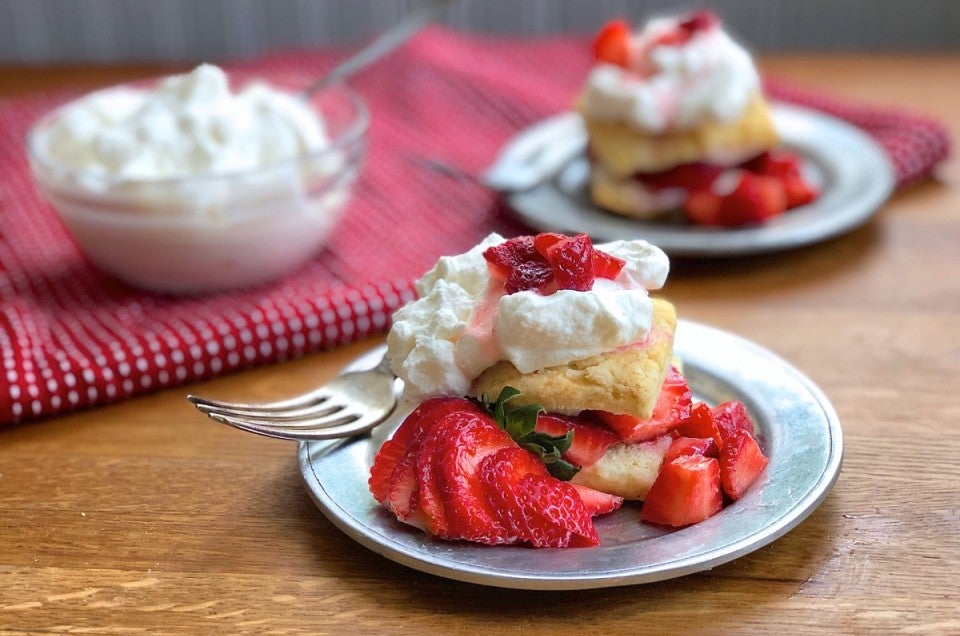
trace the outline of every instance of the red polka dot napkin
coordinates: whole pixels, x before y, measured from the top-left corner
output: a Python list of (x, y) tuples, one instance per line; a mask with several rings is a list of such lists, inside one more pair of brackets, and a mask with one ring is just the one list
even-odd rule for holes
[[(25, 157), (24, 136), (31, 123), (49, 108), (77, 95), (56, 93), (0, 102), (0, 424), (23, 421), (101, 405), (256, 365), (285, 360), (385, 331), (392, 311), (413, 295), (411, 282), (442, 254), (463, 251), (494, 229), (508, 235), (523, 231), (495, 195), (475, 180), (509, 137), (530, 123), (568, 108), (589, 66), (586, 41), (573, 37), (533, 40), (474, 36), (434, 27), (418, 35), (404, 47), (351, 80), (352, 86), (365, 98), (372, 113), (369, 153), (356, 196), (328, 246), (308, 265), (276, 283), (250, 289), (198, 297), (163, 296), (130, 288), (89, 265), (32, 186)], [(771, 80), (767, 87), (774, 97), (821, 109), (863, 127), (890, 153), (901, 186), (924, 178), (947, 153), (948, 137), (940, 124), (912, 114), (849, 105)], [(248, 70), (319, 75), (345, 56), (343, 49), (278, 53), (236, 66)]]

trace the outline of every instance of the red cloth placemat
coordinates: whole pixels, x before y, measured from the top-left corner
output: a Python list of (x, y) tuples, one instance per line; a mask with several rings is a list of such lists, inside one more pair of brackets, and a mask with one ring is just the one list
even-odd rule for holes
[[(356, 196), (327, 248), (303, 269), (272, 285), (192, 299), (158, 295), (135, 290), (94, 269), (85, 261), (47, 205), (35, 194), (25, 157), (24, 136), (31, 123), (46, 110), (74, 95), (48, 94), (0, 102), (0, 357), (0, 424), (39, 418), (99, 405), (260, 364), (284, 360), (385, 331), (392, 311), (412, 296), (412, 282), (442, 254), (464, 251), (492, 230), (511, 235), (523, 230), (492, 193), (467, 175), (479, 175), (510, 136), (530, 123), (568, 108), (590, 64), (584, 38), (571, 37), (535, 40), (480, 37), (432, 27), (350, 82), (372, 110), (370, 150)], [(889, 151), (901, 186), (924, 178), (947, 154), (948, 138), (942, 125), (919, 116), (844, 103), (769, 79), (767, 89), (776, 98), (818, 108), (862, 127)], [(345, 56), (341, 49), (275, 54), (232, 67), (257, 71), (320, 74)]]

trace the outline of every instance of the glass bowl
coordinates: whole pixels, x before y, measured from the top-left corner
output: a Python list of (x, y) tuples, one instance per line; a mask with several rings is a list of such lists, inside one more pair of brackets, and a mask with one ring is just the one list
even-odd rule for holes
[[(28, 132), (27, 147), (30, 168), (39, 191), (52, 206), (77, 245), (94, 265), (137, 287), (165, 293), (194, 294), (234, 289), (272, 281), (297, 268), (316, 255), (341, 217), (350, 198), (365, 155), (369, 122), (368, 110), (358, 95), (343, 86), (334, 86), (312, 96), (306, 101), (324, 124), (329, 143), (322, 148), (261, 167), (230, 173), (201, 173), (158, 179), (125, 178), (68, 165), (48, 152), (49, 135), (45, 134), (74, 102), (68, 103), (40, 119)], [(233, 91), (255, 80), (266, 82), (271, 88), (297, 94), (309, 81), (230, 74), (229, 79)], [(146, 89), (160, 80), (121, 85), (93, 93), (107, 104), (122, 91)]]

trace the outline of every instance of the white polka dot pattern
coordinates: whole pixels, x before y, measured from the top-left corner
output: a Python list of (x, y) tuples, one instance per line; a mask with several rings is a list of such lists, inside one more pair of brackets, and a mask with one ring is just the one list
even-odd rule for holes
[[(57, 92), (0, 103), (0, 424), (39, 418), (104, 404), (257, 365), (285, 360), (384, 332), (395, 309), (413, 296), (412, 282), (441, 255), (464, 251), (492, 230), (511, 235), (525, 231), (503, 208), (502, 202), (470, 176), (481, 172), (507, 138), (519, 129), (570, 104), (590, 63), (584, 40), (566, 37), (533, 41), (484, 38), (432, 27), (352, 81), (371, 109), (370, 151), (355, 199), (325, 250), (299, 271), (274, 284), (236, 292), (192, 298), (161, 296), (132, 289), (96, 270), (84, 260), (48, 206), (37, 197), (30, 179), (22, 142), (27, 128), (41, 113), (75, 95)], [(767, 89), (781, 99), (821, 108), (868, 130), (891, 153), (901, 186), (922, 178), (946, 155), (948, 140), (941, 125), (913, 115), (845, 105), (816, 94), (770, 81)], [(344, 56), (340, 51), (297, 52), (271, 55), (244, 65), (247, 70), (318, 75)]]

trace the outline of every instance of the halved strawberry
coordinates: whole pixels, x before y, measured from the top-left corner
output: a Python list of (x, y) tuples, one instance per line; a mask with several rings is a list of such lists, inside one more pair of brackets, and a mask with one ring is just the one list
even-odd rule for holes
[(700, 455), (710, 457), (719, 457), (719, 448), (712, 437), (696, 438), (698, 437), (680, 437), (673, 440), (664, 457), (663, 463), (667, 463), (677, 457), (685, 455)]
[(723, 505), (723, 497), (720, 485), (720, 467), (717, 459), (700, 455), (682, 455), (663, 465), (644, 501), (640, 517), (647, 522), (675, 527), (682, 527), (703, 521), (721, 510)]
[(572, 484), (579, 495), (589, 515), (592, 516), (607, 514), (621, 507), (623, 503), (623, 497), (607, 493), (578, 484)]
[(538, 417), (535, 429), (538, 432), (554, 436), (561, 436), (572, 430), (573, 434), (571, 446), (563, 455), (563, 459), (580, 468), (589, 466), (597, 462), (610, 447), (620, 441), (619, 437), (608, 430), (573, 417), (554, 414), (541, 413)]
[(722, 442), (722, 434), (716, 423), (710, 406), (703, 402), (698, 402), (691, 406), (690, 413), (688, 417), (674, 429), (674, 433), (680, 436), (695, 438), (713, 438), (718, 449)]
[(575, 487), (549, 475), (541, 461), (525, 449), (515, 446), (500, 450), (484, 458), (480, 464), (480, 478), (486, 487), (485, 491), (490, 507), (497, 512), (498, 518), (507, 529), (535, 547), (591, 546), (600, 543), (589, 513)]
[(593, 40), (592, 47), (593, 58), (597, 61), (625, 67), (629, 64), (629, 48), (630, 30), (626, 20), (618, 19), (607, 22), (600, 30)]
[(740, 429), (753, 435), (754, 430), (753, 424), (745, 406), (742, 402), (731, 400), (717, 405), (711, 409), (711, 414), (720, 432), (721, 438), (718, 442), (721, 446), (729, 436)]
[(725, 493), (733, 500), (739, 499), (744, 493), (757, 479), (769, 463), (768, 459), (763, 453), (754, 437), (745, 430), (739, 429), (733, 431), (725, 437), (724, 442), (720, 450), (719, 463), (719, 470), (720, 482)]
[(644, 420), (631, 415), (615, 414), (603, 411), (585, 411), (586, 416), (596, 418), (620, 437), (621, 440), (630, 443), (639, 442), (655, 438), (673, 429), (689, 417), (692, 400), (692, 394), (686, 381), (676, 368), (671, 367), (666, 376), (652, 414), (651, 418)]

